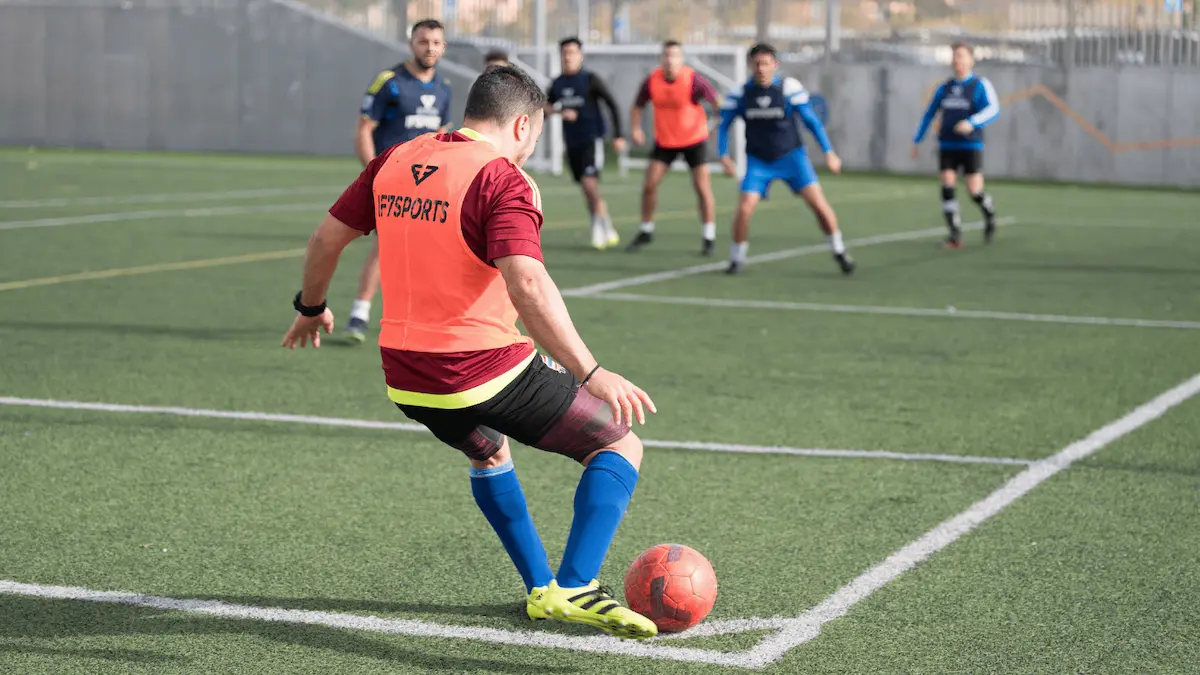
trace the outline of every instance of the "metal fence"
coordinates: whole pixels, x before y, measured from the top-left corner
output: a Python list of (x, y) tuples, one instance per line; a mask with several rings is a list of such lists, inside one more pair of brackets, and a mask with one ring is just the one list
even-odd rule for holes
[(960, 38), (979, 44), (982, 58), (993, 61), (1050, 65), (1200, 66), (1200, 0), (545, 0), (306, 0), (309, 4), (355, 26), (389, 37), (403, 37), (406, 26), (421, 18), (438, 18), (447, 25), (449, 34), (456, 39), (516, 46), (534, 46), (541, 19), (551, 40), (574, 34), (591, 44), (652, 43), (671, 38), (698, 45), (744, 45), (755, 39), (769, 39), (796, 61), (945, 63), (948, 59), (947, 43)]

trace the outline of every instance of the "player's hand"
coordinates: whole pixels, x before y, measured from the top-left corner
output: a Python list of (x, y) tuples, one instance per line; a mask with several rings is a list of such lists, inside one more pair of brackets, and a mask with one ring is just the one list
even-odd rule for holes
[(326, 334), (332, 333), (334, 326), (334, 314), (327, 307), (322, 315), (314, 317), (306, 317), (297, 313), (295, 320), (283, 339), (281, 346), (292, 349), (298, 345), (303, 349), (310, 340), (314, 348), (320, 348), (320, 332), (322, 328)]
[(919, 156), (919, 146), (914, 144), (911, 150), (911, 155), (912, 159), (917, 159)]
[(622, 137), (618, 137), (614, 139), (612, 144), (615, 151), (619, 153), (624, 152), (626, 148), (626, 140)]
[(585, 386), (588, 393), (608, 403), (613, 412), (613, 419), (616, 424), (625, 424), (632, 426), (635, 419), (640, 424), (645, 424), (645, 408), (649, 409), (652, 414), (657, 412), (655, 405), (648, 394), (618, 374), (600, 368), (591, 377)]
[(973, 124), (968, 120), (965, 119), (958, 122), (954, 127), (954, 132), (964, 136), (970, 134), (975, 128)]
[(726, 176), (736, 176), (737, 169), (736, 164), (732, 158), (728, 156), (725, 156), (720, 158), (721, 165)]
[(645, 135), (643, 130), (639, 128), (634, 128), (631, 133), (631, 137), (633, 144), (637, 146), (641, 146), (645, 145)]
[(842, 166), (842, 162), (839, 155), (835, 152), (828, 152), (825, 157), (827, 166), (833, 174), (840, 174)]
[(578, 110), (571, 108), (564, 108), (561, 112), (562, 119), (567, 122), (573, 122), (577, 120), (579, 115)]

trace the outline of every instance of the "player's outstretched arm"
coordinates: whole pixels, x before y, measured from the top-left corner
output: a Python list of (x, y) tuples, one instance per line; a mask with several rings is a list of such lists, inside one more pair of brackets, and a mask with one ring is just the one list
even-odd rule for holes
[[(331, 215), (327, 215), (310, 237), (306, 252), (302, 285), (299, 303), (307, 307), (318, 307), (324, 303), (328, 289), (342, 251), (354, 239), (363, 235), (361, 231), (351, 228)], [(298, 313), (292, 325), (283, 339), (281, 345), (293, 350), (298, 343), (303, 349), (310, 340), (316, 349), (320, 346), (320, 329), (331, 334), (334, 324), (334, 315), (326, 307), (320, 315), (310, 317)]]
[(560, 292), (541, 261), (528, 256), (510, 255), (493, 260), (506, 282), (509, 295), (531, 337), (555, 359), (579, 380), (584, 381), (589, 393), (609, 403), (617, 423), (631, 424), (635, 419), (640, 423), (645, 423), (645, 408), (657, 412), (653, 402), (646, 393), (618, 374), (602, 369), (581, 338), (573, 324)]
[(642, 84), (630, 112), (630, 137), (634, 145), (641, 146), (645, 144), (645, 135), (642, 126), (644, 108), (650, 101), (650, 81), (648, 77)]
[(913, 140), (914, 145), (919, 145), (923, 139), (938, 111), (945, 91), (945, 84), (938, 87), (931, 99), (914, 135)]

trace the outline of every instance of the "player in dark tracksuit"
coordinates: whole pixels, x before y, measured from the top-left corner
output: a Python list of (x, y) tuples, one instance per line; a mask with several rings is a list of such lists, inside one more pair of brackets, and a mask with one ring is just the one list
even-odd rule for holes
[(578, 38), (571, 37), (560, 41), (561, 73), (552, 83), (548, 92), (548, 113), (562, 115), (564, 140), (573, 179), (581, 185), (592, 220), (592, 246), (600, 250), (618, 244), (619, 239), (599, 189), (599, 178), (603, 168), (603, 140), (606, 134), (606, 124), (600, 108), (601, 102), (609, 109), (614, 129), (614, 147), (619, 153), (624, 147), (620, 115), (615, 101), (604, 82), (595, 74), (582, 68), (582, 44)]
[(984, 191), (983, 162), (984, 135), (983, 128), (995, 120), (1000, 114), (999, 99), (990, 81), (973, 73), (974, 59), (971, 46), (957, 42), (952, 48), (954, 76), (937, 88), (914, 136), (913, 158), (918, 157), (918, 148), (935, 116), (940, 112), (941, 117), (938, 135), (943, 211), (950, 233), (944, 245), (949, 248), (961, 248), (961, 219), (955, 193), (958, 172), (962, 171), (969, 193), (983, 214), (985, 242), (991, 241), (995, 231), (995, 211), (991, 197)]

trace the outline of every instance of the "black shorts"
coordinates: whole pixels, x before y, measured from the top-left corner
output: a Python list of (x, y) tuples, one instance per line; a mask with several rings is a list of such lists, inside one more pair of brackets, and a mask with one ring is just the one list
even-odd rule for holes
[(599, 178), (605, 162), (602, 141), (597, 141), (567, 148), (568, 163), (575, 182), (580, 182), (583, 177), (590, 176)]
[(427, 427), (439, 440), (463, 452), (470, 460), (481, 461), (488, 459), (501, 448), (505, 436), (529, 446), (569, 457), (581, 462), (593, 452), (608, 447), (628, 434), (631, 427), (614, 423), (610, 406), (581, 388), (575, 377), (538, 354), (519, 377), (489, 401), (464, 409), (439, 409), (397, 404), (407, 417)]
[(682, 148), (666, 148), (656, 143), (651, 155), (651, 159), (669, 165), (673, 163), (678, 156), (682, 155), (690, 170), (707, 163), (707, 141), (701, 141), (700, 143)]
[(983, 169), (983, 150), (970, 150), (966, 149), (956, 150), (940, 150), (939, 157), (939, 170), (943, 171), (952, 170), (967, 175), (981, 173)]

